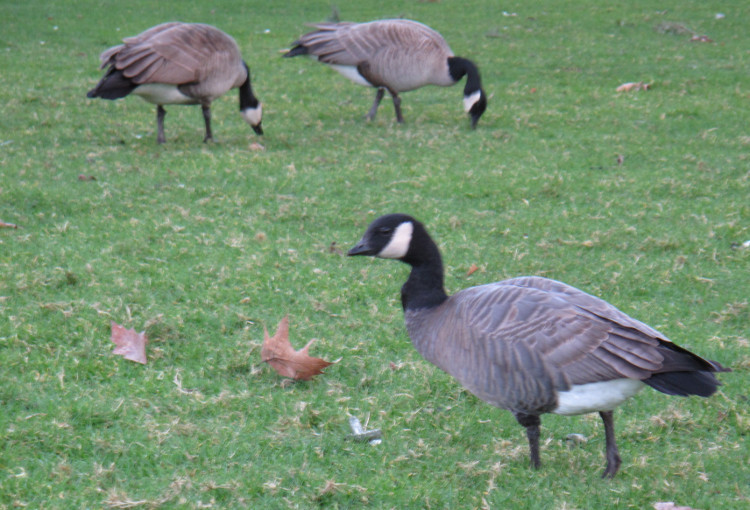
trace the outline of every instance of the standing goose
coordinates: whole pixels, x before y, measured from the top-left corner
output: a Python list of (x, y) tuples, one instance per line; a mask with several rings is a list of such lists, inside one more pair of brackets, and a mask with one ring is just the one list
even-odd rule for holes
[(486, 95), (482, 89), (480, 76), (477, 66), (468, 59), (455, 56), (442, 36), (437, 32), (423, 24), (414, 21), (401, 19), (391, 19), (364, 23), (328, 23), (311, 25), (318, 30), (303, 35), (283, 57), (309, 55), (330, 66), (354, 82), (363, 85), (377, 88), (375, 100), (367, 115), (368, 120), (373, 120), (386, 89), (392, 97), (398, 123), (403, 123), (399, 93), (416, 89), (427, 85), (450, 86), (467, 76), (464, 92), (464, 109), (470, 116), (473, 129), (487, 107)]
[(238, 47), (233, 38), (211, 25), (170, 22), (155, 26), (136, 36), (123, 39), (124, 44), (107, 49), (100, 55), (101, 69), (110, 66), (101, 81), (86, 96), (90, 98), (119, 99), (132, 93), (157, 106), (158, 143), (165, 143), (164, 128), (165, 104), (201, 104), (206, 128), (204, 141), (213, 140), (210, 122), (211, 115), (210, 108), (212, 101), (233, 88), (239, 87), (239, 99), (240, 113), (258, 135), (262, 134), (262, 105), (252, 92), (249, 68), (243, 60)]
[(646, 385), (669, 395), (711, 396), (720, 384), (711, 372), (730, 371), (716, 362), (704, 359), (674, 344), (658, 331), (628, 316), (607, 302), (563, 283), (540, 277), (522, 277), (469, 288), (448, 297), (443, 286), (443, 267), (439, 250), (421, 223), (406, 214), (385, 215), (371, 223), (361, 240), (347, 253), (402, 260), (411, 266), (411, 273), (400, 291), (407, 331), (415, 347), (427, 360), (454, 377), (473, 394), (492, 405), (511, 411), (527, 433), (532, 468), (539, 468), (539, 437), (540, 415), (547, 412), (571, 416), (598, 411), (604, 423), (607, 465), (602, 477), (614, 477), (621, 463), (614, 435), (613, 409)]

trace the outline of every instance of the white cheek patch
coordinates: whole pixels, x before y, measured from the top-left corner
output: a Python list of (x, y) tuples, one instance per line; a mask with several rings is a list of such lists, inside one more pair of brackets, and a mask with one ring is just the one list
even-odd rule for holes
[(260, 102), (257, 107), (253, 108), (247, 108), (241, 111), (242, 116), (246, 122), (253, 126), (256, 126), (260, 124), (262, 119), (262, 105)]
[(465, 112), (469, 112), (476, 102), (478, 102), (481, 96), (481, 92), (482, 91), (478, 90), (467, 96), (464, 96), (463, 103), (464, 108)]
[(378, 257), (383, 258), (399, 259), (403, 257), (407, 254), (412, 237), (413, 229), (413, 224), (410, 222), (404, 222), (397, 227), (389, 242), (377, 255)]

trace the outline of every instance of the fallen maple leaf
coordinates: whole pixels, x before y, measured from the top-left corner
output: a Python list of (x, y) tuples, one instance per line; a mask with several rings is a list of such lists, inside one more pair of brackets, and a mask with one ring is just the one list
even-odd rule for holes
[(314, 376), (322, 373), (322, 369), (332, 364), (320, 358), (311, 357), (308, 353), (309, 348), (315, 339), (309, 341), (302, 349), (295, 351), (289, 340), (289, 327), (288, 316), (285, 316), (279, 324), (274, 336), (270, 337), (264, 325), (264, 340), (261, 353), (261, 359), (273, 367), (280, 375), (298, 380), (309, 380)]
[(125, 359), (137, 362), (143, 364), (147, 363), (145, 348), (148, 341), (144, 331), (138, 334), (134, 329), (127, 329), (111, 320), (111, 339), (116, 345), (113, 354), (122, 355)]

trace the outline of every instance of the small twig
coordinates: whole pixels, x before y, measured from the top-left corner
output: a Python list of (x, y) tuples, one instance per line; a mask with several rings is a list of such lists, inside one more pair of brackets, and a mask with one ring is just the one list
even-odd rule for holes
[(580, 446), (584, 444), (589, 440), (583, 434), (575, 433), (571, 433), (566, 436), (566, 440), (568, 444), (571, 448), (575, 446)]
[(181, 371), (177, 370), (173, 379), (173, 383), (177, 386), (177, 390), (181, 393), (191, 395), (199, 391), (196, 389), (184, 389), (182, 385), (182, 381), (180, 372)]
[(376, 444), (380, 442), (382, 435), (380, 429), (372, 429), (374, 430), (367, 431), (360, 434), (352, 434), (348, 436), (355, 441), (360, 442), (369, 442), (372, 444)]
[(368, 442), (371, 444), (380, 444), (382, 435), (380, 429), (374, 429), (369, 431), (365, 431), (358, 418), (354, 416), (349, 416), (349, 423), (352, 433), (346, 437), (358, 442)]
[(10, 223), (5, 223), (7, 222), (0, 221), (0, 228), (8, 228), (17, 229), (19, 228), (18, 225)]
[(352, 429), (352, 433), (355, 435), (361, 435), (364, 431), (364, 430), (358, 418), (354, 416), (350, 416), (349, 419), (350, 428)]

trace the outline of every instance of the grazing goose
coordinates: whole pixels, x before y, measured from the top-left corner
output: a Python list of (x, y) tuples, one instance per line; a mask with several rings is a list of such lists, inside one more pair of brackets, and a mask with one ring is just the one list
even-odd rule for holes
[(628, 316), (607, 302), (563, 283), (540, 277), (522, 277), (469, 288), (448, 297), (443, 286), (443, 267), (439, 250), (421, 223), (406, 214), (391, 214), (379, 218), (370, 224), (363, 237), (348, 253), (401, 260), (411, 266), (411, 273), (400, 291), (407, 331), (415, 347), (427, 360), (454, 377), (473, 394), (492, 405), (511, 411), (528, 435), (531, 466), (539, 468), (539, 437), (540, 415), (547, 412), (568, 415), (599, 412), (604, 424), (607, 465), (602, 477), (614, 477), (621, 463), (614, 435), (613, 409), (646, 385), (669, 395), (711, 396), (720, 384), (711, 372), (729, 371), (716, 362), (704, 359), (674, 344), (658, 331)]
[(363, 85), (377, 88), (375, 100), (367, 115), (368, 120), (373, 120), (386, 89), (392, 97), (398, 123), (403, 123), (399, 93), (416, 89), (427, 85), (450, 86), (467, 76), (464, 92), (464, 109), (471, 115), (471, 124), (474, 128), (487, 107), (487, 98), (482, 88), (478, 69), (474, 63), (467, 59), (455, 56), (441, 35), (425, 25), (411, 20), (392, 19), (362, 23), (328, 23), (311, 25), (318, 30), (302, 36), (285, 56), (310, 55), (327, 64), (354, 82)]
[(263, 134), (261, 125), (262, 105), (253, 94), (248, 67), (241, 57), (239, 49), (233, 38), (212, 25), (169, 22), (151, 28), (136, 36), (123, 39), (124, 44), (107, 49), (100, 55), (101, 69), (110, 66), (101, 81), (86, 96), (90, 98), (119, 99), (132, 93), (157, 106), (158, 143), (165, 143), (164, 128), (165, 104), (201, 104), (206, 130), (204, 141), (213, 140), (210, 122), (211, 115), (210, 108), (212, 101), (233, 88), (239, 87), (239, 99), (240, 113), (258, 135)]

